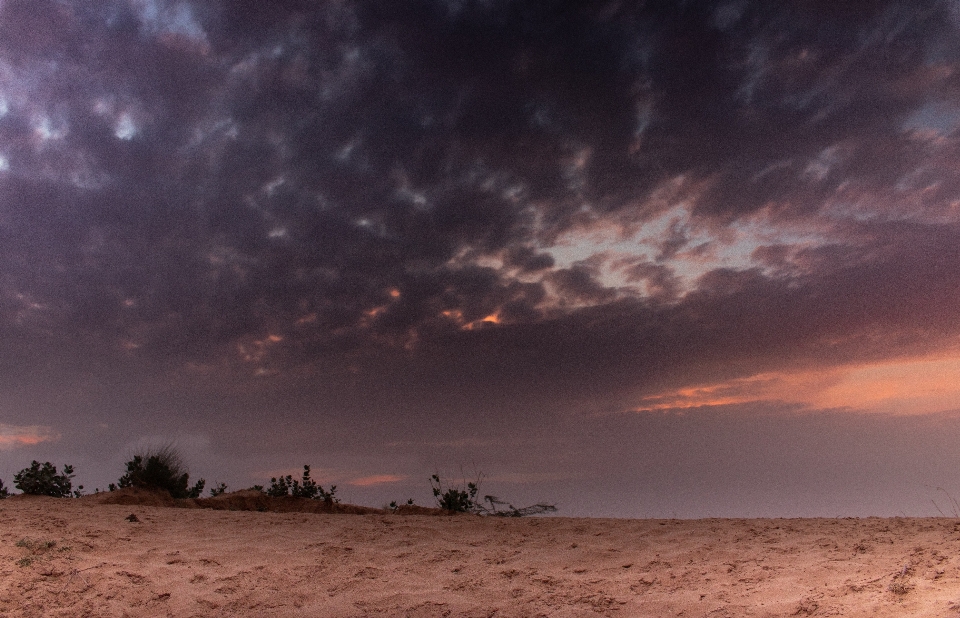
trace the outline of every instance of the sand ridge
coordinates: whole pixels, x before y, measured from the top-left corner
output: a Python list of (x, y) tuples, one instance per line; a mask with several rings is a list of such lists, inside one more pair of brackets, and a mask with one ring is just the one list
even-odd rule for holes
[(0, 501), (0, 614), (7, 616), (466, 616), (470, 617), (601, 616), (960, 616), (960, 522), (952, 519), (619, 520), (562, 518), (501, 519), (472, 516), (439, 517), (374, 513), (363, 515), (194, 509), (32, 497)]

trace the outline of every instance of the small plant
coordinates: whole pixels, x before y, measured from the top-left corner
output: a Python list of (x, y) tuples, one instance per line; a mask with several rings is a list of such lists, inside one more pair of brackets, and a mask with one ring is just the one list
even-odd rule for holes
[[(172, 447), (166, 446), (153, 451), (136, 455), (126, 465), (127, 471), (118, 481), (117, 485), (121, 488), (134, 486), (167, 490), (172, 497), (180, 499), (185, 498), (199, 498), (205, 485), (205, 480), (201, 478), (193, 486), (189, 486), (189, 473), (185, 471), (180, 454)], [(110, 483), (109, 488), (112, 491), (117, 487)]]
[(73, 467), (69, 465), (63, 465), (63, 472), (58, 474), (56, 467), (49, 462), (41, 464), (35, 459), (29, 468), (25, 468), (15, 475), (15, 486), (25, 494), (34, 495), (41, 495), (53, 497), (62, 497), (79, 496), (83, 487), (79, 486), (75, 492), (72, 488)]
[[(17, 561), (17, 565), (21, 567), (30, 566), (34, 561), (38, 560), (47, 552), (56, 546), (57, 542), (53, 540), (38, 540), (27, 538), (22, 538), (15, 543), (16, 547), (22, 548), (28, 550), (30, 555), (23, 557)], [(57, 551), (69, 551), (70, 547), (62, 547)]]
[(467, 482), (465, 487), (444, 487), (438, 474), (433, 474), (430, 479), (432, 491), (439, 507), (446, 510), (459, 513), (472, 513), (480, 515), (504, 517), (520, 517), (543, 514), (558, 511), (555, 505), (544, 503), (518, 508), (491, 495), (485, 495), (482, 501), (477, 500), (482, 479), (482, 474), (478, 475), (477, 482)]
[(897, 595), (904, 595), (911, 591), (914, 588), (908, 584), (907, 579), (911, 572), (911, 566), (908, 564), (903, 566), (899, 573), (893, 576), (892, 580), (889, 584), (887, 590)]
[(267, 495), (274, 497), (284, 497), (290, 495), (290, 488), (292, 484), (292, 475), (287, 475), (286, 477), (282, 476), (278, 478), (272, 476), (270, 486), (266, 491)]
[(225, 493), (227, 488), (227, 484), (220, 482), (222, 483), (217, 483), (215, 487), (210, 488), (209, 492), (211, 497), (216, 497), (221, 495)]
[(271, 486), (265, 491), (269, 496), (276, 497), (290, 496), (311, 499), (319, 499), (328, 502), (340, 502), (335, 496), (337, 489), (335, 485), (331, 486), (329, 491), (325, 490), (310, 477), (310, 465), (305, 465), (301, 480), (294, 480), (291, 475), (271, 478)]
[(3, 484), (2, 480), (0, 480), (0, 499), (4, 499), (4, 498), (8, 497), (9, 494), (7, 489)]
[[(938, 486), (934, 488), (937, 492), (941, 492), (946, 496), (949, 516), (956, 518), (960, 518), (960, 504), (947, 490)], [(946, 517), (948, 516), (939, 506), (935, 500), (931, 499), (931, 501), (942, 517)]]
[(56, 541), (50, 540), (46, 541), (42, 541), (25, 538), (21, 538), (15, 545), (18, 547), (27, 549), (35, 553), (41, 553), (56, 546)]
[(473, 512), (477, 507), (476, 497), (479, 490), (479, 481), (467, 483), (466, 489), (451, 487), (444, 489), (440, 478), (438, 474), (433, 474), (430, 479), (432, 492), (437, 501), (437, 505), (442, 509), (454, 512)]
[[(389, 505), (389, 510), (396, 511), (399, 507), (397, 502), (396, 501), (392, 501)], [(406, 502), (407, 507), (408, 506), (413, 506), (414, 504), (414, 500), (413, 498), (409, 498)]]
[(888, 589), (891, 592), (897, 595), (904, 595), (908, 593), (911, 589), (911, 587), (905, 583), (901, 581), (894, 581), (889, 584)]

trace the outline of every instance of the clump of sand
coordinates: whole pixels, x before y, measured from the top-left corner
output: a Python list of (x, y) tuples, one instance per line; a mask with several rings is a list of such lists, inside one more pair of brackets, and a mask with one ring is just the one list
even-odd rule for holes
[(0, 614), (7, 616), (514, 616), (960, 616), (960, 522), (949, 519), (629, 520), (550, 518), (507, 519), (472, 516), (438, 517), (421, 514), (401, 516), (376, 509), (282, 499), (263, 500), (259, 492), (241, 492), (189, 502), (141, 490), (127, 490), (74, 499), (15, 497), (0, 502)]

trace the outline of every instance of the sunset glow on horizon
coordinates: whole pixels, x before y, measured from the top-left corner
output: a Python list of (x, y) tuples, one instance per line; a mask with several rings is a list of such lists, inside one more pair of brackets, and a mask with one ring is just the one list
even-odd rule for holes
[(61, 437), (54, 433), (48, 427), (30, 426), (22, 427), (0, 424), (0, 449), (9, 449), (21, 446), (31, 446), (46, 442), (55, 441)]
[(940, 359), (917, 359), (820, 370), (804, 370), (769, 373), (717, 383), (696, 385), (643, 397), (635, 412), (674, 412), (768, 401), (798, 405), (802, 409), (907, 415), (960, 411), (960, 357)]

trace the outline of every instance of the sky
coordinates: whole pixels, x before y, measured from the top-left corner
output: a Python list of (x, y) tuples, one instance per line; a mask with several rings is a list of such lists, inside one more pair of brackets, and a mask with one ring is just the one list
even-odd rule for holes
[(409, 498), (428, 506), (433, 472), (452, 483), (484, 475), (481, 490), (519, 505), (556, 502), (560, 515), (608, 517), (768, 517), (956, 514), (960, 480), (960, 2), (944, 0), (846, 2), (462, 0), (0, 0), (0, 477), (6, 485), (33, 459), (73, 465), (87, 491), (117, 480), (134, 452), (171, 443), (181, 451), (193, 477), (242, 489), (310, 464), (315, 478), (348, 502), (376, 506)]

